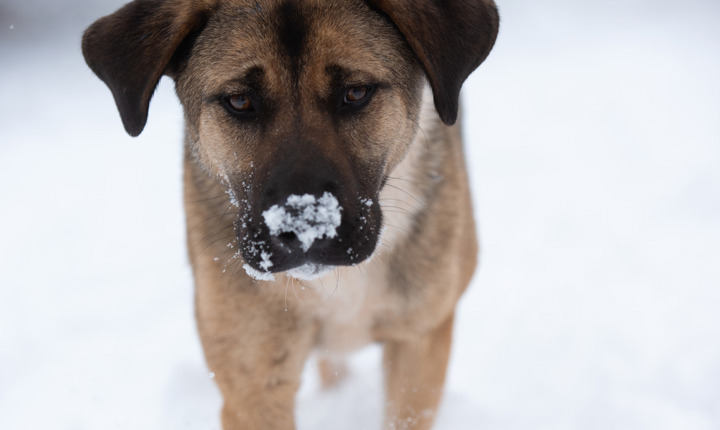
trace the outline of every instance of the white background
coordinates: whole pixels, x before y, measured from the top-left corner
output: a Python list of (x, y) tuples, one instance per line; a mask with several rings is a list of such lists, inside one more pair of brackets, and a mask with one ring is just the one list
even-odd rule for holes
[[(712, 0), (506, 1), (499, 2), (504, 23), (494, 52), (467, 83), (464, 94), (466, 143), (483, 249), (480, 270), (460, 306), (447, 388), (437, 428), (441, 430), (513, 429), (720, 429), (720, 25), (720, 3)], [(182, 117), (170, 80), (163, 80), (151, 106), (148, 126), (137, 140), (125, 135), (108, 89), (86, 68), (78, 47), (82, 30), (98, 17), (120, 7), (121, 1), (58, 0), (53, 2), (2, 0), (0, 4), (0, 429), (217, 429), (220, 399), (203, 361), (192, 315), (192, 285), (185, 250), (180, 181)], [(313, 364), (308, 364), (297, 412), (300, 430), (379, 428), (382, 399), (378, 347), (361, 351), (352, 362), (352, 375), (341, 388), (320, 392)]]

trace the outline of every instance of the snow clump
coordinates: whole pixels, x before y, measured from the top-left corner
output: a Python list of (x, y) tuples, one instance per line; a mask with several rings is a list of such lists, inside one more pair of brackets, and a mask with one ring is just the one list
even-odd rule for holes
[[(261, 250), (261, 258), (262, 260), (259, 265), (262, 270), (257, 270), (253, 268), (248, 264), (243, 265), (243, 268), (249, 276), (256, 280), (269, 281), (274, 281), (276, 277), (268, 270), (273, 266), (273, 262), (271, 260), (272, 254)], [(239, 251), (236, 256), (240, 255)]]
[(342, 207), (339, 206), (337, 198), (329, 192), (325, 192), (321, 197), (317, 198), (311, 194), (299, 195), (290, 195), (283, 205), (274, 205), (262, 213), (265, 223), (269, 229), (271, 234), (276, 236), (285, 233), (294, 233), (301, 243), (303, 252), (307, 252), (316, 239), (337, 237), (337, 228), (341, 223), (341, 215)]
[(274, 281), (275, 279), (274, 275), (269, 272), (263, 272), (255, 269), (248, 264), (243, 264), (243, 268), (250, 277), (256, 280), (263, 281)]

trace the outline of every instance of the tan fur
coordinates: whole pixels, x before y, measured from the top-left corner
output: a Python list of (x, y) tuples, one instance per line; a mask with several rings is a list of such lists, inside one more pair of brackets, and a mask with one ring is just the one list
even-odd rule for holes
[[(87, 32), (82, 46), (89, 65), (112, 89), (127, 131), (137, 135), (145, 124), (150, 94), (160, 72), (173, 76), (185, 111), (186, 131), (184, 184), (188, 247), (196, 285), (196, 316), (206, 359), (224, 398), (223, 429), (294, 429), (294, 400), (304, 363), (313, 351), (321, 351), (320, 373), (326, 386), (337, 382), (345, 370), (338, 357), (374, 341), (385, 344), (383, 362), (386, 375), (386, 429), (430, 429), (441, 397), (450, 347), (455, 306), (473, 274), (478, 253), (459, 124), (449, 126), (457, 117), (456, 93), (465, 78), (488, 54), (497, 31), (497, 17), (491, 0), (455, 3), (446, 10), (430, 1), (341, 0), (257, 1), (232, 0), (160, 2), (156, 0), (136, 0), (115, 14), (97, 21)], [(317, 196), (323, 186), (332, 188), (343, 206), (343, 223), (356, 222), (328, 245), (344, 262), (318, 280), (301, 280), (275, 273), (275, 281), (258, 281), (245, 274), (244, 265), (257, 266), (257, 249), (270, 250), (267, 240), (252, 244), (261, 230), (260, 213), (277, 198), (304, 192), (305, 182)], [(335, 100), (345, 88), (369, 83), (376, 89), (366, 106), (353, 110)], [(247, 94), (258, 108), (254, 116), (232, 114), (222, 101), (229, 94)], [(129, 76), (117, 58), (142, 57), (125, 68), (148, 72)], [(425, 26), (446, 26), (446, 36), (436, 38)], [(455, 40), (469, 52), (445, 53), (456, 48), (438, 43)], [(163, 53), (161, 72), (149, 56), (156, 50)], [(414, 21), (397, 16), (407, 10), (420, 17)]]

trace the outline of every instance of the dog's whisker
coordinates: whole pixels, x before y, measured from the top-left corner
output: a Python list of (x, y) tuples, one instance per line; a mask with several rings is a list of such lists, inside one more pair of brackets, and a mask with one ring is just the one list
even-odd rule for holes
[(430, 153), (430, 141), (424, 128), (421, 124), (414, 120), (411, 121), (416, 125), (418, 130), (419, 130), (423, 137), (422, 141), (423, 141), (426, 153)]
[[(382, 274), (383, 272), (382, 268), (381, 267), (375, 259), (373, 259), (370, 263), (375, 269), (378, 273)], [(385, 245), (388, 249), (392, 249), (389, 246)]]
[(383, 207), (383, 212), (386, 213), (394, 213), (413, 216), (413, 212), (410, 210), (405, 208), (395, 207)]
[(243, 262), (240, 260), (234, 260), (236, 261), (231, 261), (230, 264), (229, 268), (232, 268), (232, 270), (228, 280), (227, 288), (230, 289), (236, 284), (236, 278)]
[(328, 293), (327, 292), (326, 289), (324, 285), (324, 277), (319, 279), (319, 280), (321, 291), (322, 289), (323, 296)]
[(384, 213), (385, 212), (391, 212), (410, 215), (413, 215), (413, 211), (407, 208), (396, 206), (390, 206), (382, 205), (381, 207)]
[(382, 247), (389, 250), (395, 249), (394, 248), (387, 244), (382, 242), (380, 242), (376, 245)]
[[(321, 287), (317, 287), (311, 284), (306, 284), (302, 282), (303, 281), (298, 279), (298, 283), (300, 284), (301, 288), (301, 290), (309, 290), (313, 291), (315, 290), (322, 289), (322, 286)], [(318, 281), (322, 284), (322, 278), (319, 278)]]
[[(228, 234), (224, 234), (226, 231), (226, 229), (222, 229), (210, 235), (204, 239), (199, 243), (202, 247), (198, 253), (203, 254), (215, 245), (222, 242), (229, 241), (228, 244), (234, 244), (237, 239), (233, 232), (233, 235)], [(227, 252), (227, 250), (223, 248), (223, 252)], [(231, 249), (234, 249), (234, 245)]]
[(388, 182), (385, 186), (388, 186), (398, 190), (402, 192), (410, 197), (420, 204), (423, 209), (427, 209), (425, 203), (416, 196), (404, 189), (394, 185)]
[(397, 214), (401, 216), (412, 216), (412, 213), (411, 213), (407, 211), (397, 210), (391, 210), (393, 209), (385, 211), (383, 212), (387, 215), (393, 215)]
[(284, 295), (284, 311), (287, 312), (288, 312), (287, 301), (287, 296), (289, 283), (291, 282), (292, 277), (290, 277), (288, 276), (286, 280), (285, 290)]
[(389, 179), (393, 179), (404, 180), (406, 177), (411, 175), (415, 173), (417, 171), (411, 170), (400, 176), (387, 175)]
[[(204, 237), (203, 242), (204, 242), (213, 238), (219, 233), (227, 231), (228, 229), (232, 229), (234, 233), (233, 223), (225, 224), (224, 224), (220, 222), (214, 224), (216, 225), (214, 226), (221, 226), (216, 229)], [(194, 230), (200, 227), (196, 227), (195, 229), (190, 229), (187, 231), (191, 232), (194, 232)]]
[(401, 199), (387, 198), (378, 199), (381, 206), (385, 206), (385, 202), (390, 202), (394, 204), (403, 204), (410, 207), (414, 207), (412, 203), (407, 201), (408, 200)]
[[(233, 221), (228, 224), (224, 224), (221, 222), (216, 222), (215, 225), (220, 225), (220, 227), (209, 234), (202, 239), (200, 243), (201, 245), (206, 244), (210, 241), (214, 239), (217, 235), (225, 232), (231, 229), (232, 233), (232, 237), (235, 238), (235, 231)], [(193, 228), (192, 228), (187, 231), (193, 231), (201, 225), (208, 221), (212, 218), (221, 218), (226, 216), (230, 214), (224, 214), (216, 217), (211, 217), (200, 223)]]
[(228, 206), (225, 211), (221, 214), (216, 214), (203, 219), (192, 225), (188, 227), (188, 231), (192, 231), (200, 227), (205, 224), (211, 223), (212, 224), (218, 224), (214, 220), (221, 218), (228, 217), (232, 216), (234, 219), (235, 214), (231, 213), (232, 206)]
[(388, 227), (393, 228), (400, 231), (405, 233), (409, 235), (413, 233), (412, 232), (402, 227), (401, 227), (385, 222), (384, 225)]
[(356, 266), (356, 269), (361, 273), (359, 274), (363, 277), (366, 277), (367, 275), (367, 271), (364, 264), (359, 264), (361, 265)]
[(339, 267), (335, 267), (333, 271), (334, 271), (336, 278), (336, 283), (334, 288), (330, 295), (322, 302), (326, 302), (333, 298), (339, 287), (340, 273)]
[(227, 217), (232, 217), (234, 223), (235, 215), (230, 212), (233, 206), (228, 206), (222, 214), (210, 216), (204, 219), (189, 227), (188, 226), (188, 231), (190, 232), (195, 230), (206, 224), (210, 223), (214, 225), (219, 225), (220, 223), (221, 227), (219, 231), (229, 227), (233, 228), (232, 221), (229, 225), (225, 225), (221, 222), (216, 222), (213, 220), (221, 219)]
[(409, 172), (399, 177), (388, 176), (389, 181), (390, 180), (399, 181), (407, 182), (405, 183), (424, 185), (424, 182), (420, 180), (415, 179), (407, 178), (409, 176), (413, 176), (417, 173), (415, 172)]
[(220, 219), (228, 215), (229, 214), (224, 214), (220, 215), (215, 215), (207, 218), (194, 224), (195, 225), (189, 226), (187, 227), (188, 232), (193, 232), (201, 227), (206, 224), (217, 225), (217, 223), (213, 222), (213, 220)]
[[(295, 286), (294, 278), (293, 277), (293, 281), (291, 284), (293, 293), (296, 298), (301, 305), (305, 303), (300, 298), (297, 293)], [(300, 284), (301, 288), (304, 289), (304, 287), (300, 281), (298, 279), (298, 284)]]
[(213, 197), (209, 197), (201, 199), (189, 201), (184, 202), (187, 204), (197, 204), (210, 202), (210, 201), (219, 199), (223, 197), (227, 197), (227, 193), (223, 193), (221, 194)]

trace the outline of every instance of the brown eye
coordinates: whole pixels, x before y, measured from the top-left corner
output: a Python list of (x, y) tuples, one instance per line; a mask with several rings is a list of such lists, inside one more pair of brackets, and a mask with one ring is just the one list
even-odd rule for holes
[(370, 91), (370, 86), (358, 86), (356, 87), (352, 87), (348, 89), (344, 99), (344, 103), (356, 103), (361, 101), (365, 99), (369, 95)]
[(253, 110), (253, 105), (251, 100), (248, 96), (244, 95), (232, 95), (227, 100), (229, 105), (235, 110), (239, 112), (249, 112)]

